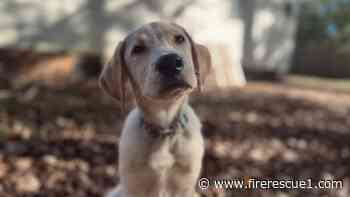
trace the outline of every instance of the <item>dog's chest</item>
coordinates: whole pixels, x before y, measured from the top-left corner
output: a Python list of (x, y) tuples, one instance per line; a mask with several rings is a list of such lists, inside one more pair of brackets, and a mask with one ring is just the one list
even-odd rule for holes
[(183, 135), (183, 131), (182, 130), (180, 134), (175, 134), (175, 136), (167, 137), (163, 139), (160, 139), (157, 143), (153, 144), (153, 148), (151, 150), (149, 154), (149, 161), (148, 163), (150, 168), (156, 171), (164, 171), (164, 173), (169, 170), (173, 168), (178, 166), (185, 167), (190, 165), (190, 162), (186, 162), (191, 155), (190, 150), (189, 152), (191, 142), (191, 138), (185, 137)]
[[(163, 196), (189, 196), (181, 194), (188, 191), (188, 186), (194, 184), (199, 175), (202, 157), (204, 150), (203, 138), (200, 132), (200, 125), (199, 121), (193, 114), (189, 113), (187, 122), (182, 126), (178, 127), (174, 134), (163, 136), (155, 135), (157, 136), (150, 135), (141, 124), (134, 124), (125, 128), (132, 128), (128, 130), (124, 130), (119, 147), (120, 153), (119, 168), (121, 176), (121, 182), (127, 187), (129, 192), (135, 192), (134, 196)], [(181, 195), (170, 195), (179, 193)], [(166, 193), (169, 195), (163, 195)]]

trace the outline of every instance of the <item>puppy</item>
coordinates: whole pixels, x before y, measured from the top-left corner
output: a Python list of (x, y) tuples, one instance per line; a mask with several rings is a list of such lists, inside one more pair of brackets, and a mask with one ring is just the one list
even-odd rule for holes
[(204, 150), (204, 142), (201, 132), (201, 125), (200, 121), (188, 103), (188, 95), (195, 90), (200, 89), (211, 69), (211, 61), (209, 51), (205, 46), (196, 44), (185, 30), (178, 25), (171, 23), (155, 22), (143, 26), (130, 34), (125, 39), (119, 43), (112, 59), (104, 68), (100, 77), (100, 84), (103, 90), (121, 104), (125, 111), (127, 101), (135, 100), (136, 107), (128, 114), (122, 132), (119, 148), (119, 167), (120, 185), (106, 196), (110, 197), (190, 197), (197, 196), (195, 189), (200, 172)]

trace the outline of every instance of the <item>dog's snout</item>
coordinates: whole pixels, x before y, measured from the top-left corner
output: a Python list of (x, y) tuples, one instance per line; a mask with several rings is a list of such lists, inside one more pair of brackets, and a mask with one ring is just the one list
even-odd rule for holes
[(156, 67), (157, 71), (166, 76), (175, 76), (179, 74), (183, 69), (184, 68), (184, 64), (183, 60), (180, 56), (175, 53), (172, 53), (161, 56), (156, 63)]

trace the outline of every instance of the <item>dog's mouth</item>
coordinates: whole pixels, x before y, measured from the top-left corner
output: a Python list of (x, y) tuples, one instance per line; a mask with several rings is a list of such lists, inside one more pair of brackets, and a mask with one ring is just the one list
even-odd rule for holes
[(174, 96), (183, 94), (187, 91), (193, 89), (193, 87), (187, 82), (183, 80), (170, 80), (172, 81), (167, 81), (162, 89), (161, 88), (160, 95), (165, 95)]

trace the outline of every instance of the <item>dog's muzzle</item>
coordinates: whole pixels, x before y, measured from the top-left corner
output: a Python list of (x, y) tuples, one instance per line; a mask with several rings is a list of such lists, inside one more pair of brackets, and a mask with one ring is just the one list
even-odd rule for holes
[(168, 53), (170, 54), (162, 55), (156, 62), (156, 70), (165, 77), (168, 78), (175, 78), (180, 74), (184, 67), (184, 62), (182, 58), (183, 57), (181, 57), (175, 53)]
[(181, 92), (180, 90), (184, 90), (192, 88), (190, 84), (184, 80), (181, 74), (184, 68), (184, 62), (182, 57), (175, 53), (169, 53), (164, 55), (163, 55), (155, 62), (156, 69), (161, 75), (163, 79), (162, 82), (162, 92), (167, 92), (175, 90), (179, 90), (179, 92)]

